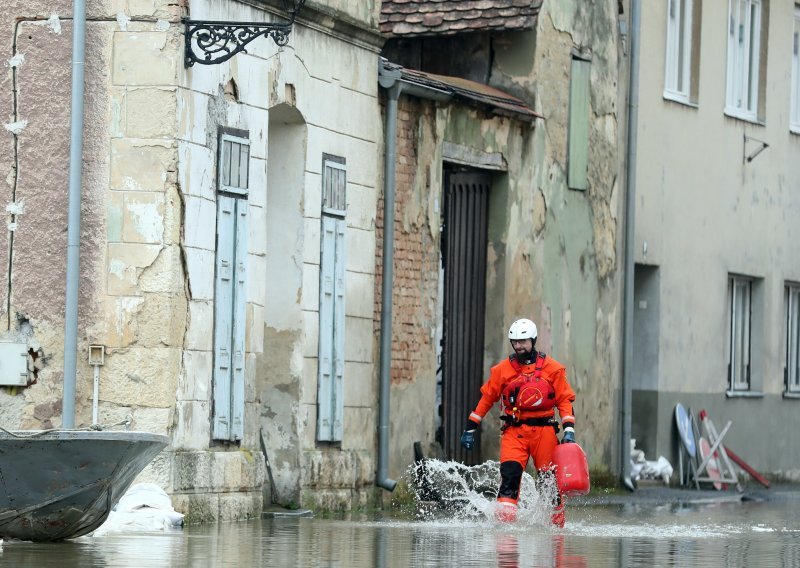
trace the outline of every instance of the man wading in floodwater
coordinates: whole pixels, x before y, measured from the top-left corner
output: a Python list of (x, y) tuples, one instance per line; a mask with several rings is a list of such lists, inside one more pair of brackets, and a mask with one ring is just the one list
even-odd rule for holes
[[(535, 350), (537, 327), (530, 319), (520, 319), (511, 324), (508, 335), (514, 353), (491, 369), (489, 379), (481, 388), (482, 397), (469, 417), (460, 441), (465, 449), (472, 450), (474, 446), (474, 433), (489, 410), (500, 398), (502, 406), (501, 418), (505, 423), (502, 429), (500, 456), (501, 483), (498, 493), (498, 508), (495, 515), (499, 521), (515, 522), (522, 475), (529, 458), (533, 458), (540, 484), (548, 478), (552, 478), (552, 452), (559, 443), (556, 436), (559, 427), (554, 415), (557, 407), (565, 432), (560, 443), (575, 443), (573, 403), (576, 396), (567, 381), (565, 367), (557, 361)], [(563, 527), (565, 520), (563, 499), (557, 494), (551, 519), (554, 526)]]

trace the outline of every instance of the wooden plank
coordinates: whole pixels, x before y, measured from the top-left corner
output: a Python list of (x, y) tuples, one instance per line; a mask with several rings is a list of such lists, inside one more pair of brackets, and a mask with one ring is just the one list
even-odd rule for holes
[(219, 440), (229, 440), (231, 433), (231, 388), (233, 357), (231, 341), (233, 328), (233, 320), (235, 244), (235, 200), (229, 196), (218, 195), (216, 262), (214, 338), (213, 407), (213, 438)]
[(326, 215), (322, 215), (322, 223), (320, 284), (319, 329), (317, 419), (317, 441), (334, 441), (333, 417), (333, 377), (335, 369), (334, 319), (335, 299), (335, 276), (336, 218)]
[(232, 340), (231, 351), (233, 356), (231, 378), (231, 423), (229, 437), (231, 441), (242, 440), (244, 433), (244, 417), (246, 342), (246, 316), (247, 296), (246, 292), (249, 224), (249, 202), (245, 199), (237, 198), (234, 235), (236, 240), (235, 245), (232, 315), (233, 319)]
[(728, 447), (724, 446), (725, 450), (730, 458), (732, 460), (761, 484), (766, 488), (770, 488), (770, 482), (760, 474)]

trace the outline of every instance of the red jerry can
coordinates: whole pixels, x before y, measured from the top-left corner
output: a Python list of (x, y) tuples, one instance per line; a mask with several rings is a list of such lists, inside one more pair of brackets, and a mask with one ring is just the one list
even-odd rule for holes
[(555, 466), (556, 482), (560, 493), (567, 496), (586, 495), (590, 489), (590, 483), (588, 463), (584, 451), (577, 443), (566, 443), (557, 445), (553, 453), (553, 462)]

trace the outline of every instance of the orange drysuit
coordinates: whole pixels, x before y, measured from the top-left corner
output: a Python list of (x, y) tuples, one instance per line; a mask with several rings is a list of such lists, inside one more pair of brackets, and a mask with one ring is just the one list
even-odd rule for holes
[[(504, 407), (503, 414), (509, 416), (513, 413), (519, 424), (507, 423), (501, 438), (500, 460), (501, 464), (501, 487), (497, 499), (517, 503), (522, 472), (532, 456), (537, 470), (546, 470), (552, 466), (552, 452), (558, 444), (555, 427), (545, 423), (554, 418), (554, 408), (558, 409), (562, 424), (574, 426), (575, 420), (572, 405), (576, 396), (567, 381), (565, 367), (554, 359), (541, 354), (544, 358), (541, 364), (540, 379), (547, 382), (540, 390), (545, 394), (549, 392), (552, 399), (541, 404), (542, 410), (520, 410)], [(535, 377), (537, 361), (525, 366), (508, 358), (492, 368), (488, 380), (481, 388), (482, 397), (468, 418), (478, 424), (501, 397), (508, 384), (522, 376)], [(536, 421), (536, 425), (524, 424), (525, 421)], [(517, 462), (522, 467), (508, 467)]]

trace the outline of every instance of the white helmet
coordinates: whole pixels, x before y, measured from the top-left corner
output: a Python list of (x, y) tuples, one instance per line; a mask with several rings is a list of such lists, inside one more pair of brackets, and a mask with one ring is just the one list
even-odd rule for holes
[(508, 336), (510, 340), (531, 339), (535, 340), (537, 337), (537, 328), (534, 322), (528, 319), (520, 319), (513, 322), (510, 326)]

